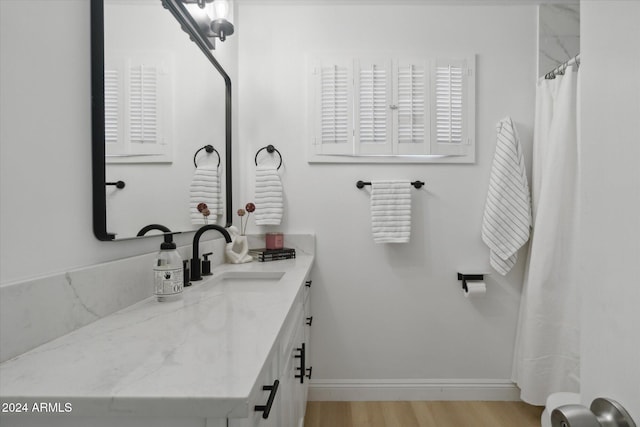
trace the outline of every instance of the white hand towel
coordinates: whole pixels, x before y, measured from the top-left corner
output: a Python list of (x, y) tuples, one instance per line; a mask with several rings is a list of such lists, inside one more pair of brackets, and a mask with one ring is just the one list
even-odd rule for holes
[(531, 208), (530, 195), (523, 156), (517, 131), (510, 117), (506, 117), (497, 124), (497, 141), (491, 173), (482, 226), (482, 239), (490, 249), (490, 265), (502, 275), (506, 275), (517, 261), (517, 251), (529, 239), (531, 223)]
[(283, 187), (277, 169), (274, 165), (266, 165), (256, 167), (256, 179), (255, 198), (254, 202), (256, 207), (255, 212), (255, 221), (256, 225), (280, 225), (283, 213)]
[(198, 211), (197, 207), (199, 203), (206, 203), (211, 214), (207, 220), (210, 223), (215, 223), (218, 215), (222, 215), (221, 184), (219, 174), (219, 168), (211, 165), (205, 165), (196, 167), (190, 187), (190, 204), (189, 211), (192, 224), (205, 224), (204, 216)]
[(410, 180), (402, 181), (372, 181), (371, 202), (371, 212), (372, 230), (374, 242), (379, 243), (404, 243), (408, 242), (410, 238), (411, 220), (411, 189)]

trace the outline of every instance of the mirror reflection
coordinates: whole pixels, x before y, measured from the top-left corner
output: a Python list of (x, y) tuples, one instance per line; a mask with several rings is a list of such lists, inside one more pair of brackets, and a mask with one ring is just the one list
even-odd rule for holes
[[(105, 170), (106, 182), (124, 181), (124, 188), (107, 185), (106, 190), (107, 230), (118, 239), (134, 237), (140, 229), (150, 224), (161, 224), (174, 231), (194, 230), (202, 221), (192, 220), (190, 212), (190, 185), (194, 177), (194, 154), (199, 167), (216, 169), (219, 161), (217, 153), (201, 149), (211, 144), (223, 159), (225, 155), (225, 139), (224, 84), (209, 62), (189, 39), (169, 12), (156, 0), (104, 0)], [(222, 219), (213, 212), (207, 222), (215, 223)], [(224, 181), (224, 162), (219, 167), (220, 180)], [(219, 191), (224, 192), (223, 181)]]

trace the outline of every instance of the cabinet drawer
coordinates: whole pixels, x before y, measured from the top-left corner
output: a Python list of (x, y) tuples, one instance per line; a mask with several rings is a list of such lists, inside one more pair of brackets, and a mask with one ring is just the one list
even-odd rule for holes
[(300, 299), (298, 299), (291, 311), (289, 316), (282, 330), (282, 334), (279, 340), (279, 360), (284, 360), (288, 358), (293, 348), (300, 345), (300, 343), (295, 343), (294, 338), (299, 326), (303, 324), (303, 308)]
[[(248, 405), (250, 413), (248, 418), (229, 419), (228, 427), (280, 427), (280, 416), (281, 394), (278, 375), (278, 362), (273, 352), (260, 374), (249, 398)], [(268, 415), (265, 419), (266, 411), (268, 411)]]

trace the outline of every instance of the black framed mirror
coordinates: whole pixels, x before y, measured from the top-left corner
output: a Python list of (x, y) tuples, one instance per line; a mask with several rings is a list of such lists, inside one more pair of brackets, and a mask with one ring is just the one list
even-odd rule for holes
[[(104, 241), (135, 238), (139, 231), (152, 224), (159, 224), (174, 232), (192, 231), (199, 227), (198, 221), (194, 221), (191, 205), (195, 197), (189, 192), (196, 160), (198, 166), (211, 167), (219, 172), (221, 208), (204, 222), (232, 224), (231, 114), (231, 79), (210, 51), (211, 42), (199, 32), (197, 24), (190, 16), (181, 0), (91, 0), (92, 116), (92, 163), (94, 236)], [(203, 149), (208, 146), (215, 147), (215, 152)]]

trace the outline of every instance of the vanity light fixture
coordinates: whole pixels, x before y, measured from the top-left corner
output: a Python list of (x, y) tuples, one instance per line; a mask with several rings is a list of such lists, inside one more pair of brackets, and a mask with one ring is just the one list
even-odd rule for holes
[[(180, 0), (184, 3), (192, 17), (196, 20), (199, 28), (205, 33), (207, 37), (219, 38), (223, 43), (226, 39), (226, 37), (234, 33), (234, 27), (232, 23), (228, 21), (229, 9), (229, 4), (227, 0)], [(190, 6), (197, 5), (197, 7)]]

